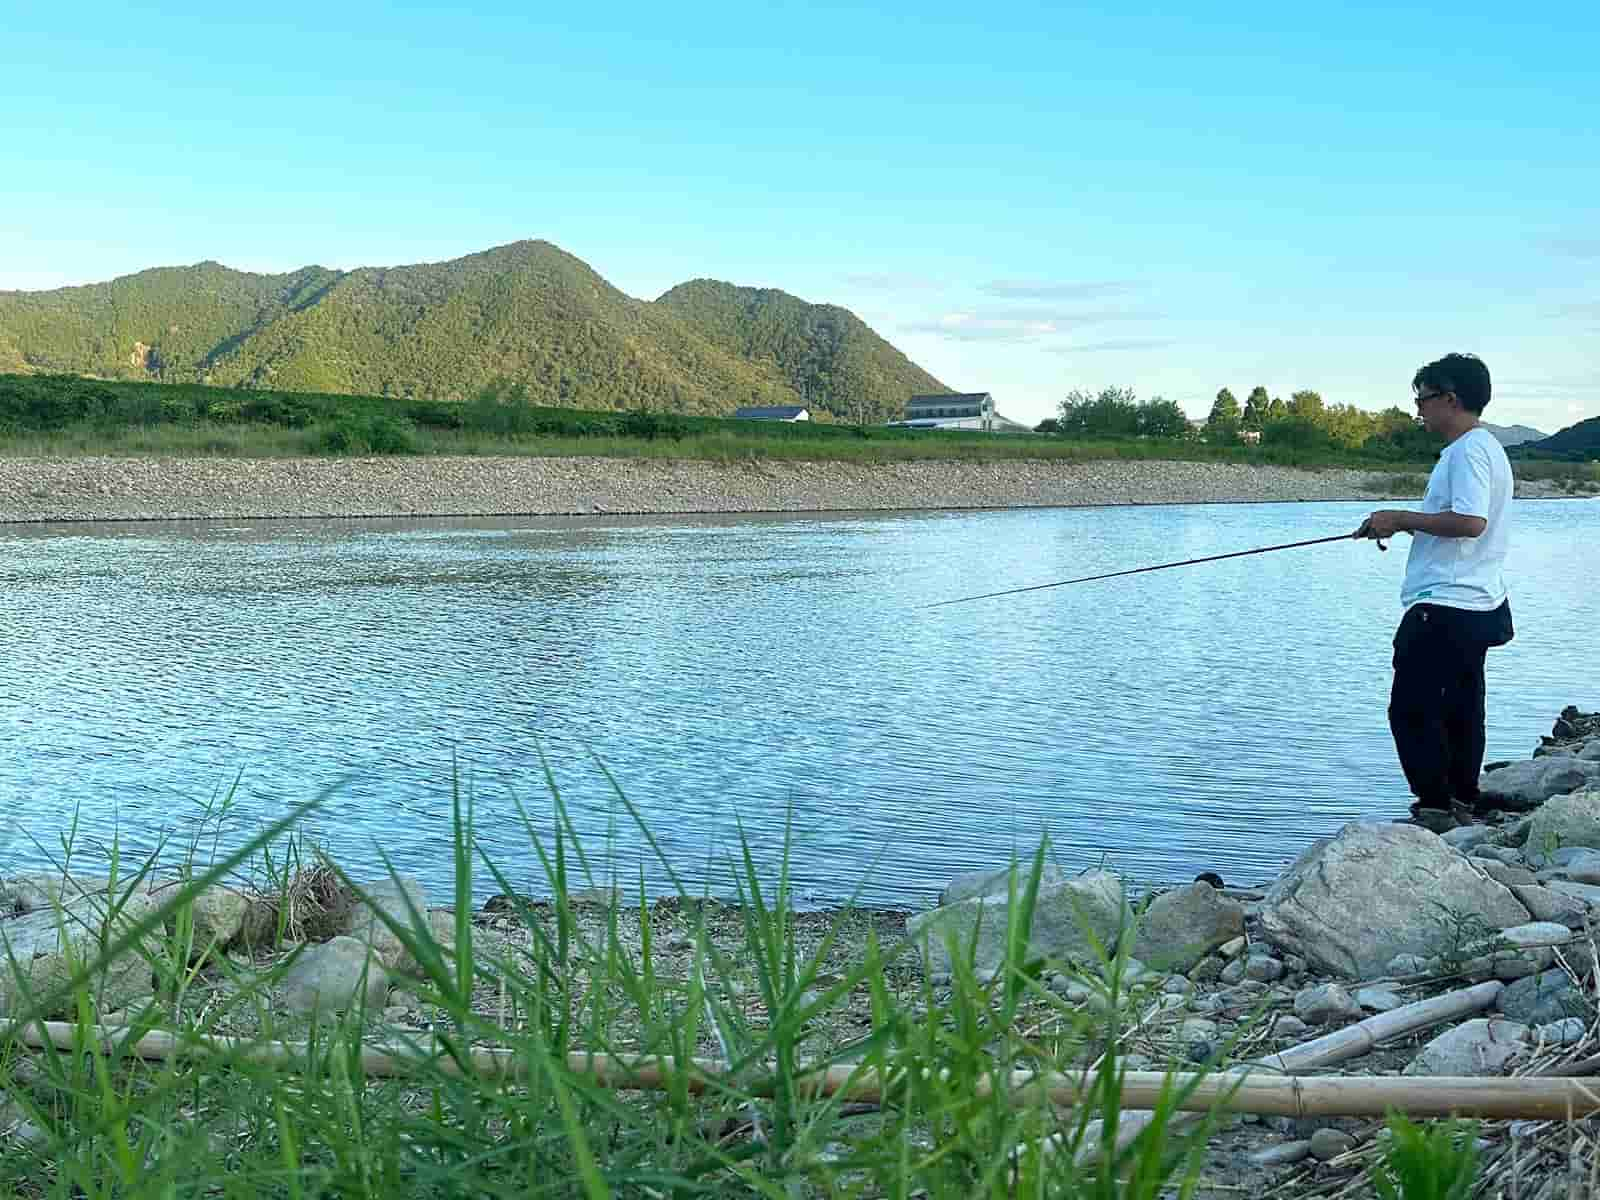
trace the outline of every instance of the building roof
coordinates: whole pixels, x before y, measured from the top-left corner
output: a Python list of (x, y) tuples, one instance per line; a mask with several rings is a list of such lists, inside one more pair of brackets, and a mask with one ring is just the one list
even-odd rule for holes
[(750, 406), (737, 408), (734, 414), (734, 418), (761, 419), (790, 419), (808, 411), (803, 405), (785, 405), (783, 406)]
[(990, 397), (990, 393), (952, 393), (913, 395), (908, 402), (908, 407), (935, 405), (953, 405), (958, 403), (979, 404)]

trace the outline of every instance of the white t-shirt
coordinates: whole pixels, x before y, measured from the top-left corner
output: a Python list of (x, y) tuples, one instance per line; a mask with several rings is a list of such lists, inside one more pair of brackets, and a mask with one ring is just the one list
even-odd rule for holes
[(1478, 611), (1494, 610), (1508, 597), (1502, 569), (1507, 550), (1513, 479), (1509, 461), (1499, 441), (1480, 425), (1446, 446), (1431, 474), (1422, 506), (1424, 513), (1452, 512), (1485, 518), (1487, 529), (1477, 538), (1444, 538), (1420, 532), (1414, 533), (1401, 592), (1402, 608), (1422, 602)]

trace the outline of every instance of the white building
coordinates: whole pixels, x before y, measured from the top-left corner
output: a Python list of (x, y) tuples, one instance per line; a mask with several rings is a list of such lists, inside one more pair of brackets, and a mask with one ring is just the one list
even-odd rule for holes
[(893, 427), (982, 431), (987, 432), (1029, 432), (1028, 427), (1007, 419), (998, 413), (991, 393), (916, 394), (908, 401), (903, 419), (886, 423)]

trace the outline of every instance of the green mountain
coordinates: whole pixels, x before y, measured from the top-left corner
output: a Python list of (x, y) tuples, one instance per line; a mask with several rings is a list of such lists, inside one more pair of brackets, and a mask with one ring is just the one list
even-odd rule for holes
[(1521, 444), (1509, 453), (1511, 457), (1558, 459), (1569, 461), (1600, 461), (1600, 416), (1583, 420), (1541, 440)]
[[(802, 398), (852, 418), (858, 413), (899, 415), (911, 394), (946, 392), (948, 388), (913, 363), (848, 310), (830, 305), (812, 305), (779, 290), (741, 287), (709, 279), (699, 279), (673, 287), (655, 303), (680, 317), (728, 354), (775, 369)], [(848, 407), (835, 407), (841, 399)]]
[(649, 407), (687, 413), (726, 414), (741, 405), (802, 403), (849, 418), (876, 420), (898, 414), (912, 392), (948, 390), (843, 308), (808, 304), (787, 294), (695, 280), (650, 303), (622, 294), (583, 262), (545, 241), (522, 241), (443, 263), (338, 271), (312, 266), (282, 276), (237, 272), (214, 262), (145, 271), (101, 284), (42, 292), (0, 292), (0, 370), (82, 374), (98, 377), (435, 399), (464, 399), (501, 380), (524, 386), (534, 403), (600, 409)]

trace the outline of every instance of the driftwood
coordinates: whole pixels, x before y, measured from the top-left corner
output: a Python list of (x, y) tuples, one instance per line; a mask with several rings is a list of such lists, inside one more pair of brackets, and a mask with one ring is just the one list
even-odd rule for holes
[[(1369, 1077), (1304, 1078), (1254, 1074), (1244, 1069), (1207, 1076), (1128, 1071), (1122, 1081), (1121, 1104), (1128, 1109), (1147, 1109), (1192, 1083), (1196, 1086), (1176, 1107), (1188, 1111), (1226, 1110), (1277, 1115), (1380, 1115), (1392, 1110), (1419, 1117), (1452, 1115), (1528, 1119), (1566, 1119), (1600, 1113), (1600, 1094), (1575, 1078)], [(134, 1040), (114, 1027), (96, 1026), (86, 1040), (73, 1023), (37, 1021), (13, 1032), (25, 1044), (70, 1049), (84, 1043), (90, 1049), (153, 1060), (222, 1057), (262, 1064), (298, 1066), (306, 1060), (306, 1044), (221, 1037), (182, 1037), (155, 1031)], [(696, 1093), (714, 1090), (742, 1091), (720, 1062), (578, 1053), (567, 1055), (566, 1071), (606, 1088), (660, 1091), (675, 1085)], [(405, 1076), (426, 1064), (440, 1070), (514, 1080), (526, 1075), (529, 1063), (522, 1055), (505, 1048), (475, 1047), (464, 1053), (465, 1067), (437, 1042), (363, 1047), (362, 1070), (369, 1076)], [(851, 1101), (882, 1102), (903, 1084), (903, 1076), (883, 1077), (874, 1069), (838, 1067), (805, 1075), (800, 1086), (811, 1095), (836, 1095)], [(1093, 1093), (1094, 1076), (1014, 1072), (1001, 1084), (1012, 1104), (1046, 1103), (1071, 1108)], [(979, 1095), (993, 1094), (995, 1084), (982, 1080)]]
[(1363, 1020), (1355, 1024), (1289, 1048), (1281, 1052), (1254, 1059), (1252, 1063), (1289, 1074), (1329, 1065), (1368, 1053), (1381, 1042), (1488, 1008), (1498, 998), (1505, 985), (1497, 981), (1488, 981), (1470, 987), (1412, 1003)]

